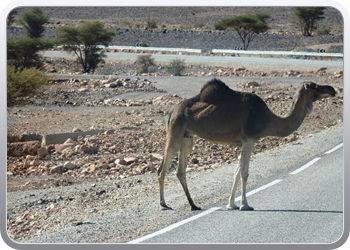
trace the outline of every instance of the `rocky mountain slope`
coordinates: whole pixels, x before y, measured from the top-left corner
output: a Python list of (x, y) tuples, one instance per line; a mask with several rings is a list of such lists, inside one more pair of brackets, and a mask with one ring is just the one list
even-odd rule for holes
[[(327, 35), (317, 35), (310, 37), (301, 36), (297, 26), (292, 23), (294, 16), (292, 7), (193, 7), (189, 8), (177, 7), (92, 7), (46, 7), (41, 10), (50, 18), (44, 34), (44, 39), (53, 39), (55, 35), (54, 31), (56, 27), (63, 25), (78, 25), (81, 21), (92, 20), (98, 20), (105, 23), (107, 27), (113, 29), (117, 34), (111, 44), (113, 45), (132, 46), (136, 43), (145, 43), (152, 47), (164, 47), (212, 49), (232, 49), (236, 46), (241, 46), (240, 36), (233, 32), (215, 31), (214, 24), (222, 18), (250, 13), (265, 12), (272, 16), (267, 21), (271, 28), (267, 34), (259, 34), (248, 48), (252, 50), (296, 50), (315, 49), (314, 46), (320, 46), (328, 52), (342, 52), (342, 46), (343, 38), (342, 34), (343, 20), (340, 12), (333, 8), (326, 8), (325, 13), (325, 18), (318, 23), (318, 29), (329, 28), (331, 33)], [(17, 24), (8, 29), (8, 40), (25, 38), (25, 33), (22, 27)], [(152, 29), (145, 29), (147, 20), (153, 20), (158, 28)], [(19, 17), (29, 8), (19, 8)]]

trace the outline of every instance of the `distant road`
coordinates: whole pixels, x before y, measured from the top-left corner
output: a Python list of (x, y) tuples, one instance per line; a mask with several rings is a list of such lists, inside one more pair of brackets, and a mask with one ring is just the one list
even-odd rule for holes
[[(160, 54), (159, 54), (151, 54), (155, 61), (166, 63), (175, 59), (179, 59), (183, 60), (187, 63), (202, 65), (211, 65), (235, 67), (243, 66), (249, 69), (265, 67), (269, 67), (273, 70), (317, 70), (322, 67), (326, 67), (330, 71), (336, 71), (343, 70), (343, 60), (337, 59), (309, 60), (285, 58), (263, 58), (255, 56), (247, 56), (247, 55), (238, 57), (226, 56), (213, 56), (191, 55)], [(107, 59), (112, 60), (131, 61), (135, 61), (141, 53), (106, 53)], [(65, 52), (57, 51), (43, 51), (42, 55), (46, 57), (73, 57), (72, 55)]]

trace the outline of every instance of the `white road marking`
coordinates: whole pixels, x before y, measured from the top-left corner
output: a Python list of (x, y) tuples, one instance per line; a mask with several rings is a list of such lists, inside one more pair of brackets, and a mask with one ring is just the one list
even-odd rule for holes
[(324, 153), (325, 154), (329, 154), (337, 150), (342, 147), (343, 147), (343, 143), (340, 144), (332, 149)]
[(290, 173), (291, 174), (297, 174), (302, 171), (309, 167), (322, 158), (317, 157), (316, 158), (312, 160), (298, 169)]
[[(302, 171), (309, 167), (315, 163), (322, 158), (318, 157), (316, 157), (316, 158), (312, 160), (298, 169), (290, 173), (291, 174), (297, 174)], [(337, 150), (343, 146), (343, 143), (340, 144), (328, 151), (323, 154), (329, 154)]]

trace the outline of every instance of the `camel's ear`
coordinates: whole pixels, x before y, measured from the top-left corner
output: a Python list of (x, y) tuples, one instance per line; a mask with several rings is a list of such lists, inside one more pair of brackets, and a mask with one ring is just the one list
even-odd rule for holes
[(308, 83), (304, 83), (304, 87), (306, 90), (309, 89), (314, 89), (318, 86), (314, 83), (312, 82), (306, 82)]

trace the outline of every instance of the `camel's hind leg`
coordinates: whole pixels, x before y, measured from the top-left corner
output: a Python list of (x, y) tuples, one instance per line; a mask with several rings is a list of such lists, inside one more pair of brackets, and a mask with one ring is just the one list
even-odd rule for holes
[(164, 181), (167, 169), (175, 152), (179, 151), (183, 142), (186, 129), (186, 120), (181, 109), (182, 107), (178, 106), (170, 115), (166, 129), (166, 133), (167, 133), (165, 149), (164, 156), (161, 164), (157, 172), (158, 176), (160, 191), (160, 210), (172, 209), (166, 205), (164, 197)]
[(179, 163), (177, 172), (177, 176), (183, 188), (191, 207), (191, 210), (199, 210), (202, 208), (197, 207), (194, 203), (190, 195), (187, 184), (186, 177), (186, 166), (188, 156), (191, 152), (193, 147), (193, 134), (188, 131), (186, 131), (179, 151)]
[(166, 205), (164, 195), (164, 183), (165, 175), (174, 153), (173, 152), (173, 148), (167, 144), (164, 155), (163, 159), (157, 172), (158, 176), (159, 185), (160, 191), (160, 210), (165, 210), (172, 209)]

